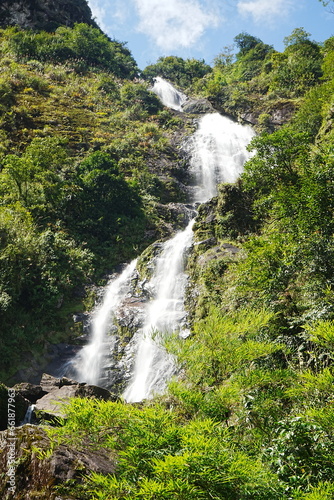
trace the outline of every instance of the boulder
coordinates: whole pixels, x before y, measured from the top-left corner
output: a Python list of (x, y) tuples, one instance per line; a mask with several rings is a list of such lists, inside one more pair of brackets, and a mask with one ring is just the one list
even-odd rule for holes
[(28, 425), (16, 428), (12, 434), (7, 431), (0, 432), (0, 471), (7, 471), (8, 447), (9, 443), (15, 443), (15, 459), (17, 466), (15, 472), (15, 493), (10, 492), (8, 478), (5, 474), (0, 474), (0, 498), (7, 500), (30, 500), (34, 498), (41, 500), (55, 500), (60, 498), (53, 488), (58, 485), (66, 486), (68, 480), (72, 486), (80, 484), (85, 476), (93, 472), (104, 474), (109, 474), (115, 472), (115, 461), (110, 458), (105, 450), (96, 450), (87, 445), (83, 451), (66, 444), (57, 445), (52, 448), (50, 440), (45, 431), (40, 427)]
[(54, 421), (59, 417), (64, 418), (66, 415), (66, 411), (64, 405), (69, 402), (70, 398), (76, 397), (76, 390), (77, 386), (72, 385), (66, 386), (53, 390), (45, 395), (40, 399), (36, 403), (34, 410), (36, 417), (39, 419)]
[(60, 379), (46, 373), (43, 373), (40, 383), (40, 385), (45, 393), (47, 393), (59, 388), (60, 388)]
[(21, 395), (31, 403), (37, 403), (35, 402), (46, 394), (46, 391), (39, 385), (37, 385), (29, 383), (22, 382), (13, 386), (13, 388), (16, 392), (16, 393)]
[(117, 401), (118, 397), (114, 394), (107, 390), (101, 387), (93, 385), (81, 383), (76, 386), (75, 397), (90, 398), (94, 398), (106, 401)]
[(57, 378), (44, 373), (42, 377), (40, 385), (46, 393), (45, 395), (36, 401), (34, 412), (38, 420), (45, 420), (56, 423), (59, 418), (66, 418), (66, 403), (68, 403), (71, 398), (81, 397), (82, 398), (94, 398), (107, 401), (116, 401), (118, 397), (109, 391), (101, 387), (84, 383), (80, 383), (67, 377)]
[(205, 99), (200, 99), (198, 100), (189, 100), (182, 106), (183, 110), (185, 113), (194, 114), (204, 114), (216, 112), (215, 111), (213, 107), (209, 101)]
[(194, 247), (197, 247), (202, 251), (206, 250), (216, 245), (217, 244), (217, 240), (215, 237), (211, 237), (204, 240), (197, 242), (194, 243)]

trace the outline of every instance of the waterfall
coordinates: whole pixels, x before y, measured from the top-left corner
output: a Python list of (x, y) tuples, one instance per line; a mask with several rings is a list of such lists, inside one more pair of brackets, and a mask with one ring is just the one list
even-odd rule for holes
[[(139, 313), (139, 321), (136, 325), (136, 331), (127, 346), (122, 359), (118, 364), (118, 370), (123, 373), (130, 368), (132, 375), (123, 394), (124, 399), (129, 402), (140, 401), (164, 390), (167, 382), (176, 370), (172, 357), (167, 354), (159, 341), (159, 334), (168, 334), (176, 332), (185, 337), (188, 333), (186, 326), (187, 316), (184, 305), (187, 276), (185, 272), (185, 260), (192, 243), (192, 234), (193, 218), (184, 230), (179, 232), (163, 244), (159, 255), (155, 257), (153, 275), (145, 287), (146, 293), (139, 300), (144, 307)], [(207, 201), (217, 194), (217, 184), (221, 182), (234, 182), (242, 171), (244, 163), (250, 156), (246, 148), (254, 133), (250, 127), (238, 124), (218, 113), (212, 113), (204, 116), (199, 120), (198, 129), (187, 141), (185, 148), (189, 152), (191, 160), (190, 165), (194, 178), (194, 182), (192, 199), (194, 203)], [(127, 297), (131, 296), (136, 297), (135, 287), (131, 287), (137, 261), (132, 261), (117, 278), (112, 280), (107, 287), (103, 301), (93, 314), (91, 341), (78, 354), (72, 363), (75, 369), (77, 380), (104, 386), (112, 389), (111, 382), (101, 376), (102, 365), (112, 356), (113, 348), (112, 342), (116, 342), (116, 336), (106, 336), (112, 327), (114, 314), (122, 307), (129, 309), (129, 304), (124, 304)], [(186, 97), (167, 82), (158, 77), (152, 90), (160, 97), (164, 104), (174, 109), (181, 110)]]
[(32, 404), (28, 406), (26, 413), (23, 420), (20, 425), (30, 424), (32, 421), (33, 416), (34, 414), (34, 410), (36, 405), (34, 404)]
[[(151, 283), (155, 291), (154, 297), (147, 309), (146, 321), (142, 332), (136, 340), (137, 352), (133, 377), (123, 396), (126, 401), (131, 402), (140, 401), (162, 391), (173, 373), (173, 361), (154, 339), (154, 332), (169, 333), (180, 330), (181, 323), (186, 315), (184, 307), (184, 297), (187, 278), (185, 272), (184, 257), (192, 242), (192, 233), (193, 219), (184, 230), (165, 243), (163, 250), (156, 263), (155, 271)], [(217, 194), (217, 184), (221, 182), (235, 182), (241, 172), (246, 159), (250, 156), (246, 148), (254, 133), (250, 127), (238, 124), (218, 113), (204, 115), (200, 120), (198, 129), (187, 143), (186, 148), (190, 153), (191, 159), (191, 166), (195, 179), (194, 202), (205, 202)]]
[(207, 201), (217, 194), (217, 184), (224, 182), (235, 182), (243, 169), (243, 165), (250, 155), (247, 151), (246, 147), (254, 135), (251, 127), (239, 124), (217, 113), (214, 113), (205, 115), (200, 119), (198, 129), (192, 136), (187, 143), (186, 148), (191, 156), (191, 168), (194, 174), (196, 183), (194, 195), (194, 200), (198, 202), (203, 202)]
[(106, 337), (114, 316), (129, 292), (131, 283), (131, 278), (136, 267), (137, 260), (133, 260), (123, 271), (118, 277), (111, 280), (107, 286), (102, 303), (96, 310), (93, 316), (91, 332), (91, 339), (89, 343), (83, 347), (76, 357), (72, 362), (73, 367), (76, 373), (75, 376), (76, 380), (86, 382), (92, 384), (98, 384), (100, 379), (103, 359), (106, 354), (104, 349)]
[(151, 91), (158, 95), (164, 105), (170, 108), (178, 111), (182, 111), (182, 105), (186, 101), (187, 97), (176, 89), (169, 83), (160, 77), (156, 77), (154, 80), (154, 84)]
[(188, 250), (192, 242), (192, 233), (193, 219), (184, 231), (178, 233), (163, 245), (163, 249), (157, 260), (154, 274), (149, 285), (153, 292), (153, 299), (147, 306), (145, 323), (138, 339), (136, 359), (132, 381), (123, 394), (126, 401), (131, 402), (140, 401), (150, 396), (153, 391), (160, 393), (164, 388), (166, 383), (174, 371), (174, 365), (173, 361), (154, 339), (154, 333), (169, 333), (179, 330), (186, 315), (184, 307), (184, 296), (187, 279), (184, 269), (184, 261)]

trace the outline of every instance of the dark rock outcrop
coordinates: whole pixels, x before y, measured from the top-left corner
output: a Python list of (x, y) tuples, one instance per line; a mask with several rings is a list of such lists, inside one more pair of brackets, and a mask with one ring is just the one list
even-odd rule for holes
[(53, 422), (57, 421), (57, 417), (66, 418), (66, 404), (73, 398), (79, 397), (84, 398), (94, 398), (107, 401), (116, 401), (117, 397), (105, 388), (78, 382), (65, 377), (59, 379), (48, 374), (43, 374), (40, 385), (45, 392), (44, 396), (36, 401), (34, 412), (38, 420), (47, 420)]
[[(291, 118), (295, 110), (295, 105), (291, 102), (285, 102), (283, 103), (277, 103), (273, 108), (266, 111), (268, 126), (274, 130), (288, 122)], [(263, 111), (252, 110), (248, 110), (240, 113), (239, 117), (242, 121), (250, 124), (255, 126), (258, 125), (260, 120), (263, 115)]]
[(52, 32), (60, 26), (65, 26), (72, 27), (76, 23), (85, 23), (93, 26), (97, 28), (98, 26), (92, 18), (92, 14), (89, 6), (86, 0), (2, 0), (0, 7), (0, 27), (15, 26), (39, 30), (43, 30)]
[(14, 390), (9, 388), (2, 384), (0, 384), (0, 430), (3, 430), (7, 428), (9, 420), (11, 420), (11, 415), (14, 414), (15, 424), (19, 425), (23, 420), (30, 403), (24, 396)]
[(215, 111), (211, 103), (206, 99), (201, 99), (197, 100), (187, 100), (185, 104), (182, 106), (183, 110), (185, 113), (194, 114), (201, 114), (212, 113)]
[[(4, 473), (0, 474), (0, 497), (5, 500), (29, 500), (34, 497), (43, 500), (55, 500), (60, 497), (55, 493), (54, 487), (58, 485), (66, 485), (69, 480), (72, 485), (77, 485), (82, 482), (82, 478), (93, 472), (108, 474), (115, 472), (115, 462), (107, 454), (105, 450), (96, 450), (87, 445), (83, 451), (68, 445), (62, 444), (52, 447), (50, 440), (43, 428), (30, 425), (26, 425), (10, 431), (0, 431), (0, 470)], [(10, 443), (15, 443), (15, 461), (17, 465), (15, 471), (15, 492), (11, 491), (9, 478), (6, 474), (8, 467), (7, 463)]]
[(20, 394), (22, 396), (31, 403), (36, 403), (36, 401), (45, 395), (47, 391), (44, 390), (41, 386), (42, 385), (37, 385), (29, 383), (23, 383), (25, 382), (17, 384), (12, 388), (15, 390), (16, 394)]

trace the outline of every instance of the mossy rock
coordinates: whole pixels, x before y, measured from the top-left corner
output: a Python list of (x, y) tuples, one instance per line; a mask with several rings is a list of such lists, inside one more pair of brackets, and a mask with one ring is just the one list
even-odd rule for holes
[(152, 264), (154, 258), (158, 255), (161, 250), (162, 246), (162, 242), (155, 242), (147, 247), (144, 251), (140, 256), (138, 260), (137, 267), (140, 277), (140, 279), (149, 279), (152, 275), (153, 270), (154, 272), (154, 267)]
[[(0, 443), (6, 443), (9, 437), (14, 437), (16, 461), (17, 465), (15, 472), (15, 485), (16, 489), (14, 494), (8, 491), (8, 476), (0, 474), (0, 498), (8, 500), (27, 500), (35, 497), (41, 500), (55, 500), (58, 496), (57, 491), (60, 486), (66, 494), (66, 498), (86, 498), (79, 493), (86, 476), (93, 472), (107, 474), (115, 472), (115, 463), (103, 449), (95, 450), (88, 445), (82, 451), (66, 444), (55, 444), (48, 436), (43, 428), (30, 425), (25, 425), (15, 429), (13, 436), (9, 436), (8, 431), (0, 432)], [(7, 467), (7, 447), (0, 449), (0, 469), (5, 471)], [(70, 492), (77, 492), (72, 496)]]

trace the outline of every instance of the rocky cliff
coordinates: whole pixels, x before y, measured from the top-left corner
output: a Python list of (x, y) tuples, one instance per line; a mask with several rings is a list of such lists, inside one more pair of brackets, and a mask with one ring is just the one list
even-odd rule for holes
[(53, 31), (58, 27), (62, 25), (71, 27), (76, 23), (85, 23), (97, 27), (96, 23), (92, 18), (92, 13), (86, 0), (2, 0), (0, 7), (0, 27), (15, 26), (40, 30)]

